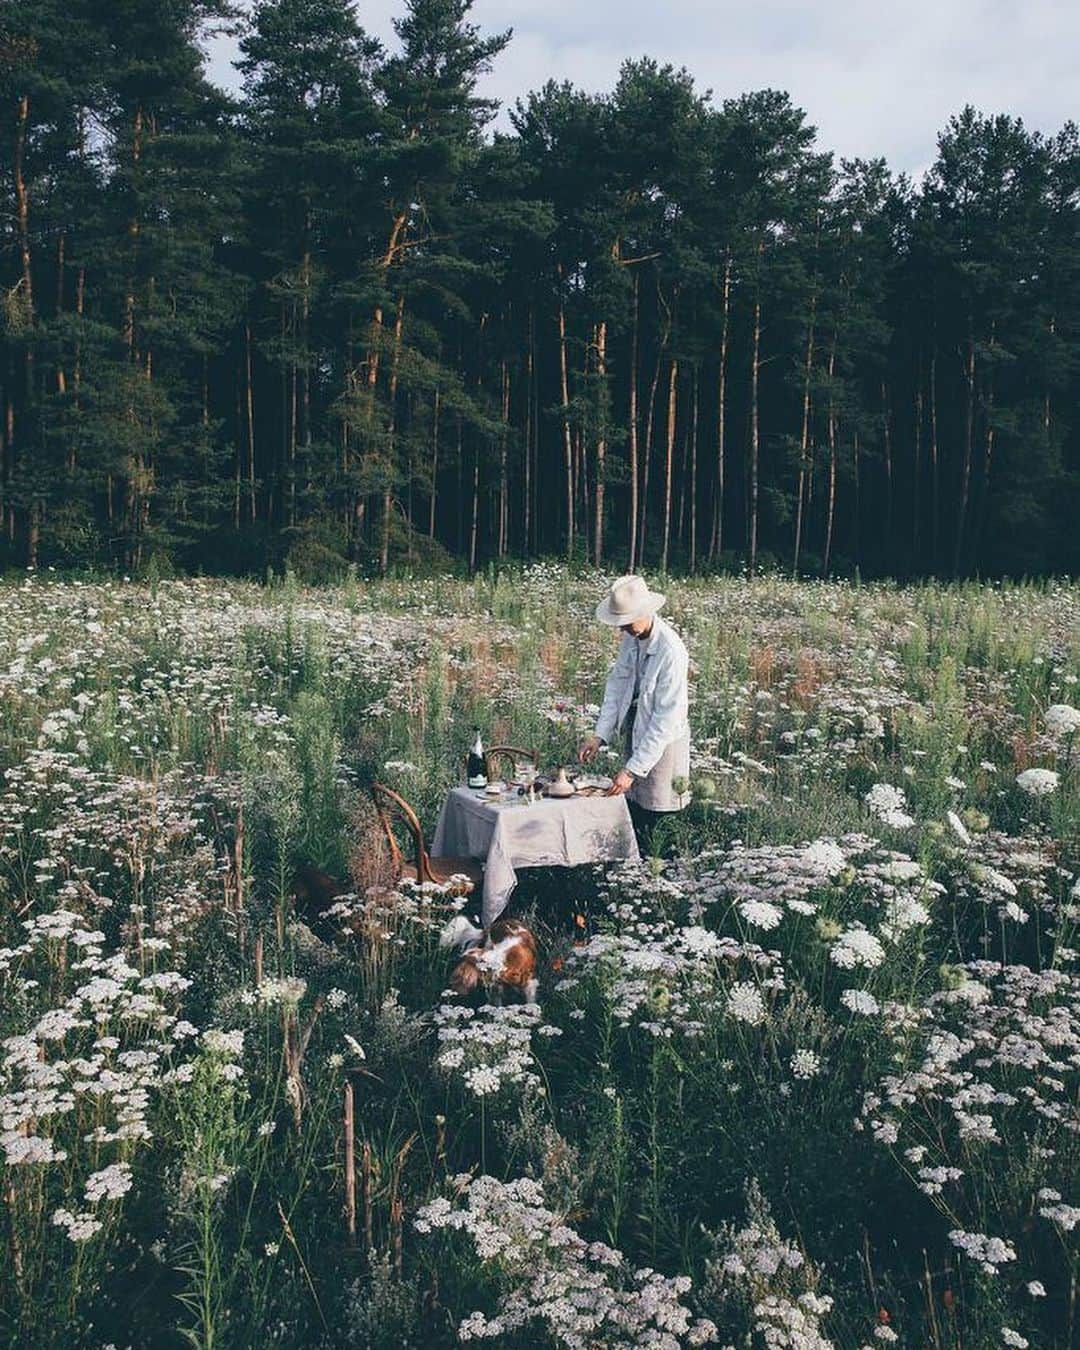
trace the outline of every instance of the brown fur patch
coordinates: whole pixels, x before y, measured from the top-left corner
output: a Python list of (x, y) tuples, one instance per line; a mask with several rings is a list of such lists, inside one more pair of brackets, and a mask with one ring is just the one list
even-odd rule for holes
[(454, 968), (450, 977), (450, 987), (456, 994), (463, 995), (470, 993), (478, 986), (480, 975), (476, 962), (480, 949), (474, 951), (467, 953)]

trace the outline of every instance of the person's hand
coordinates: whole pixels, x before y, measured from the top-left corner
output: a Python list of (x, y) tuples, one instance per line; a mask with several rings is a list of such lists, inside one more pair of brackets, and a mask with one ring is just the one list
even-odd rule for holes
[(633, 785), (634, 781), (634, 777), (623, 768), (616, 775), (611, 786), (605, 795), (610, 796), (624, 795)]
[(578, 759), (583, 764), (591, 762), (595, 757), (603, 743), (598, 736), (594, 735), (586, 740), (580, 747), (578, 751)]

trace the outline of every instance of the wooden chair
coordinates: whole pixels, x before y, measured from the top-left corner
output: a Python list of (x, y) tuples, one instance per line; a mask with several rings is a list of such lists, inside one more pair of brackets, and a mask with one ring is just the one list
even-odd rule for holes
[[(371, 791), (377, 813), (388, 843), (397, 881), (405, 879), (421, 883), (429, 882), (445, 886), (455, 874), (467, 879), (456, 882), (450, 894), (458, 895), (470, 894), (482, 885), (483, 872), (481, 863), (476, 858), (433, 857), (428, 854), (420, 822), (413, 808), (400, 794), (383, 784), (373, 783)], [(393, 829), (393, 820), (401, 821), (411, 836), (415, 854), (415, 863), (406, 861)]]
[(505, 762), (509, 764), (511, 778), (520, 762), (529, 762), (535, 770), (539, 766), (539, 755), (536, 750), (510, 746), (495, 746), (486, 751), (485, 756), (486, 771), (489, 781), (499, 778), (501, 765)]

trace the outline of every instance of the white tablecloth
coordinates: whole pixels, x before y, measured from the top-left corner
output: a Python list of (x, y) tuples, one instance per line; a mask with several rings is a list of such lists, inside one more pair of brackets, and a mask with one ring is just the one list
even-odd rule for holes
[(527, 866), (571, 866), (601, 861), (638, 859), (639, 853), (625, 797), (540, 798), (532, 805), (523, 804), (524, 799), (514, 796), (494, 802), (479, 799), (468, 787), (453, 788), (441, 812), (431, 848), (432, 855), (483, 858), (485, 869), (481, 920), (486, 927), (503, 911), (517, 882), (516, 868)]

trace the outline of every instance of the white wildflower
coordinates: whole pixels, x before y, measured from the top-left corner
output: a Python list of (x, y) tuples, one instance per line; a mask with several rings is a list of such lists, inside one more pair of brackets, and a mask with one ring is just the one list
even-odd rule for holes
[(1047, 708), (1044, 718), (1047, 729), (1053, 736), (1060, 737), (1072, 735), (1080, 731), (1080, 709), (1067, 704), (1054, 704)]
[(883, 944), (871, 933), (860, 925), (844, 931), (830, 949), (830, 959), (842, 969), (851, 969), (859, 965), (871, 969), (881, 965), (885, 958)]
[(906, 829), (915, 824), (914, 819), (907, 811), (907, 802), (905, 794), (901, 788), (885, 783), (877, 783), (866, 793), (865, 800), (871, 813), (889, 827), (897, 829)]
[(811, 1079), (819, 1073), (821, 1065), (819, 1056), (813, 1051), (804, 1048), (796, 1051), (791, 1060), (791, 1068), (795, 1077), (801, 1079)]
[(1059, 776), (1055, 771), (1043, 768), (1030, 768), (1022, 772), (1017, 776), (1015, 781), (1022, 791), (1034, 797), (1039, 797), (1051, 794), (1056, 790), (1059, 782)]
[(92, 1174), (86, 1180), (86, 1198), (88, 1202), (95, 1203), (103, 1199), (111, 1200), (120, 1198), (130, 1190), (133, 1183), (130, 1164), (116, 1163)]
[(763, 900), (748, 900), (739, 905), (739, 912), (746, 921), (752, 925), (768, 931), (774, 929), (780, 922), (784, 914), (780, 907)]
[(754, 983), (747, 981), (735, 983), (729, 992), (727, 1002), (727, 1011), (737, 1020), (752, 1025), (758, 1025), (766, 1019), (766, 1011), (760, 991)]

